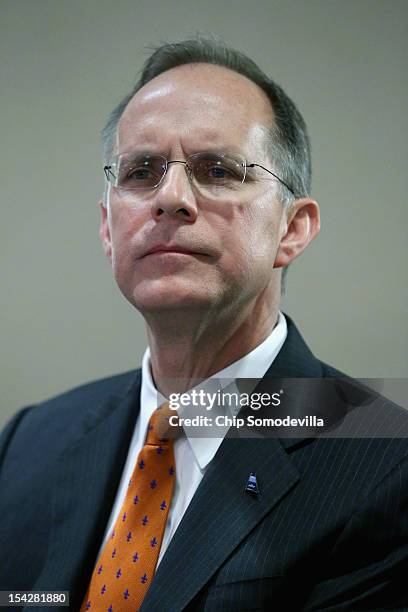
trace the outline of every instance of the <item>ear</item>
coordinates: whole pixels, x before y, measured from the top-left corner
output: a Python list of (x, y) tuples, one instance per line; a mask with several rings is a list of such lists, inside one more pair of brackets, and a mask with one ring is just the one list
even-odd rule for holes
[(101, 211), (101, 220), (99, 232), (99, 235), (102, 243), (103, 249), (110, 262), (112, 263), (112, 247), (111, 238), (108, 220), (108, 212), (107, 208), (102, 200), (99, 203)]
[(286, 267), (297, 257), (301, 254), (312, 240), (316, 237), (320, 230), (320, 212), (317, 202), (309, 198), (301, 198), (295, 200), (286, 213), (283, 218), (282, 237), (278, 249), (274, 264), (274, 268)]

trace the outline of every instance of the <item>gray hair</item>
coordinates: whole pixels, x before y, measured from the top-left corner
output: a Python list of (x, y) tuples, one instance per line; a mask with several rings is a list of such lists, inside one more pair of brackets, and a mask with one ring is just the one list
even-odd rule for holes
[[(166, 43), (156, 47), (146, 61), (139, 79), (133, 88), (119, 103), (112, 112), (101, 134), (105, 164), (108, 163), (114, 149), (118, 123), (126, 107), (135, 94), (148, 82), (162, 73), (178, 66), (194, 63), (207, 63), (227, 68), (247, 77), (260, 87), (266, 94), (274, 111), (275, 123), (269, 130), (267, 148), (275, 169), (280, 175), (284, 182), (290, 185), (297, 197), (303, 197), (309, 195), (311, 187), (311, 149), (305, 121), (294, 103), (281, 88), (258, 67), (255, 62), (244, 54), (228, 46), (218, 38), (206, 38), (200, 35), (195, 38), (175, 43)], [(287, 207), (293, 202), (294, 196), (288, 189), (279, 183), (282, 204)]]

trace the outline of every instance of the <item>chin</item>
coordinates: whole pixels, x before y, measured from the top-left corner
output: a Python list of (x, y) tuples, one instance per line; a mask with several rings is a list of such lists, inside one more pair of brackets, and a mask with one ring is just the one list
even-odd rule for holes
[(151, 314), (166, 313), (168, 314), (173, 313), (191, 313), (194, 311), (204, 311), (208, 310), (209, 305), (208, 301), (186, 296), (177, 300), (173, 299), (166, 300), (160, 299), (140, 299), (134, 298), (131, 302), (135, 307), (143, 316)]
[(166, 286), (157, 287), (138, 287), (133, 292), (131, 296), (124, 296), (142, 313), (147, 313), (177, 311), (181, 311), (185, 309), (189, 311), (197, 309), (200, 310), (208, 309), (211, 305), (214, 297), (204, 290), (204, 286), (196, 287), (180, 287), (175, 283), (165, 283)]

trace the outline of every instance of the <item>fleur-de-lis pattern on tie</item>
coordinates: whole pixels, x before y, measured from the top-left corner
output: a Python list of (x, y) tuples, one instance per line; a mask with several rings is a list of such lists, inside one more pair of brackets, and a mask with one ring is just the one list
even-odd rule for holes
[(172, 439), (165, 438), (170, 412), (167, 402), (154, 412), (149, 422), (146, 441), (138, 456), (134, 471), (130, 480), (124, 502), (112, 531), (93, 572), (90, 584), (80, 611), (138, 612), (154, 576), (174, 487), (175, 475), (175, 465)]

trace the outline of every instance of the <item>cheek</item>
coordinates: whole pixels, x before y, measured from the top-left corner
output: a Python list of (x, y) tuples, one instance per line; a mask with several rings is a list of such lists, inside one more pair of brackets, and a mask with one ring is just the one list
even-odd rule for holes
[(261, 287), (268, 282), (272, 273), (278, 245), (278, 236), (279, 219), (276, 208), (271, 207), (270, 202), (258, 201), (252, 204), (230, 206), (227, 214), (220, 216), (214, 216), (209, 222), (215, 235), (219, 235), (221, 256), (219, 263), (220, 273), (228, 284), (243, 286)]
[(116, 204), (116, 202), (111, 208), (110, 222), (112, 235), (118, 239), (123, 238), (127, 238), (133, 234), (141, 224), (143, 216), (143, 210), (142, 208), (129, 205), (124, 202)]
[(280, 218), (277, 207), (269, 201), (258, 200), (257, 202), (238, 207), (236, 216), (230, 227), (235, 229), (229, 233), (231, 249), (236, 251), (241, 261), (247, 261), (249, 265), (255, 266), (264, 264), (267, 265), (272, 264), (275, 258), (279, 242), (279, 230)]
[(282, 216), (282, 209), (275, 199), (269, 200), (264, 199), (257, 202), (257, 205), (250, 208), (248, 212), (249, 219), (248, 224), (254, 229), (251, 237), (252, 241), (252, 247), (259, 256), (268, 258), (269, 262), (274, 261), (279, 244), (280, 238), (279, 230)]
[(134, 207), (121, 205), (113, 208), (110, 220), (110, 228), (112, 247), (112, 264), (116, 278), (124, 276), (127, 272), (131, 272), (133, 266), (131, 265), (132, 261), (135, 256), (135, 244), (138, 238), (145, 216), (142, 209), (135, 209)]

